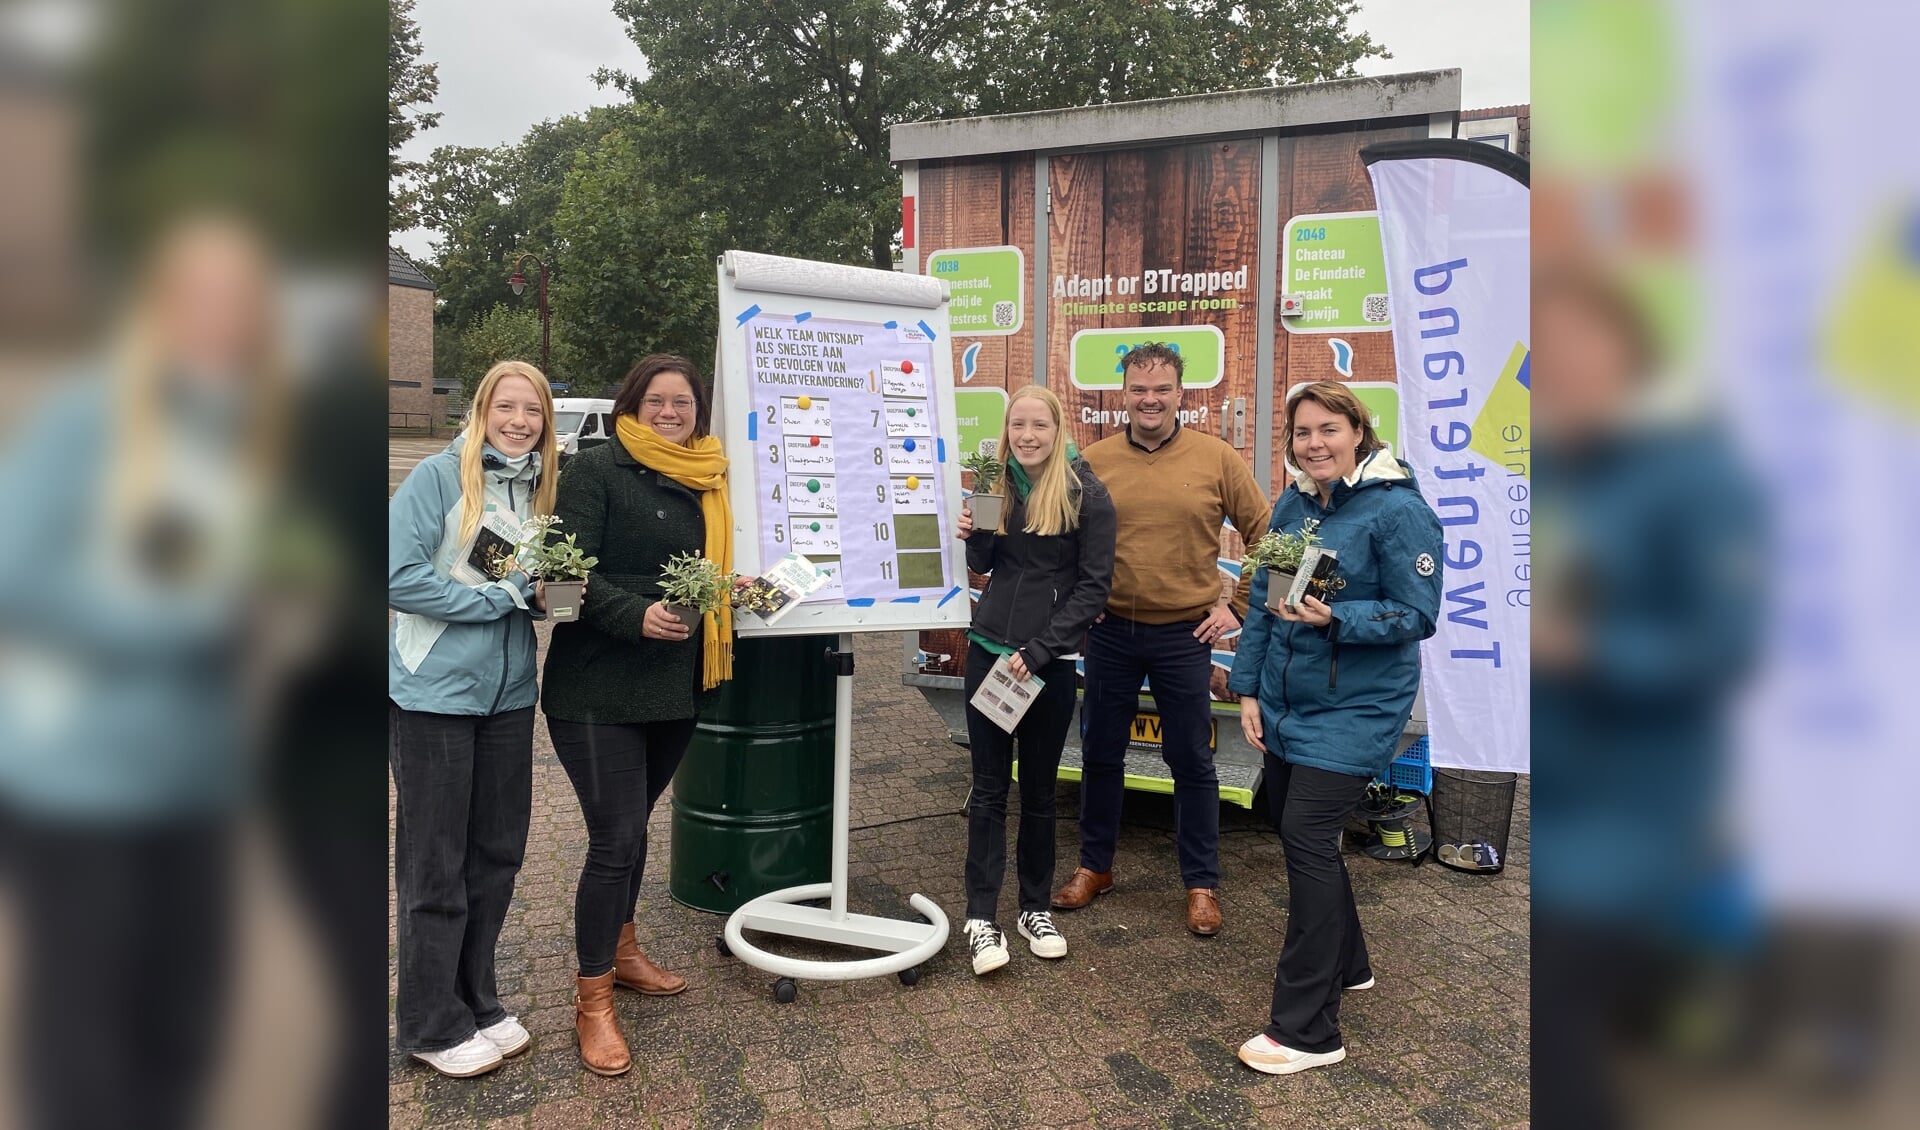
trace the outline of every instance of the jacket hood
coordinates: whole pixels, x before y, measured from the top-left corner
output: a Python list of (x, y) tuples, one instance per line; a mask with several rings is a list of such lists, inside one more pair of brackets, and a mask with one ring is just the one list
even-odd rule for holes
[[(519, 461), (511, 460), (489, 443), (483, 443), (482, 462), (484, 475), (498, 482), (530, 482), (538, 479), (541, 471), (541, 456), (537, 449), (529, 452)], [(457, 459), (469, 437), (463, 432), (451, 441), (445, 450)]]
[[(1385, 482), (1413, 480), (1411, 468), (1394, 456), (1390, 445), (1384, 444), (1357, 465), (1355, 471), (1343, 480), (1348, 486), (1358, 489)], [(1319, 484), (1304, 472), (1297, 472), (1294, 482), (1298, 490), (1305, 495), (1318, 496)]]

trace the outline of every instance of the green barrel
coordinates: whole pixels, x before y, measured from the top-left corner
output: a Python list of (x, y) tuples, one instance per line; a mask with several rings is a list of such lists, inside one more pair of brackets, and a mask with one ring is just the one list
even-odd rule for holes
[(763, 893), (830, 879), (835, 713), (834, 669), (824, 656), (838, 641), (832, 636), (737, 638), (733, 674), (699, 718), (694, 737), (672, 784), (669, 889), (673, 899), (699, 910), (726, 914)]

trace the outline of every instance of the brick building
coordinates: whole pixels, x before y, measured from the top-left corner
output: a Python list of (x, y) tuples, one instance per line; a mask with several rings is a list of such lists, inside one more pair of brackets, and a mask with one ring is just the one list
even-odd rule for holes
[(444, 396), (435, 396), (433, 368), (433, 321), (436, 285), (401, 252), (389, 247), (389, 427), (427, 427), (445, 422), (446, 404)]
[(1483, 141), (1495, 145), (1523, 158), (1530, 158), (1530, 105), (1511, 105), (1460, 111), (1456, 136), (1462, 139)]

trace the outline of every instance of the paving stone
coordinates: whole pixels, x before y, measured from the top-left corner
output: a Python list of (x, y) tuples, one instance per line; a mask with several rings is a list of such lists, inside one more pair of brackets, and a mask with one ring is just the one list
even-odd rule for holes
[[(531, 837), (497, 958), (503, 1004), (534, 1032), (534, 1050), (479, 1080), (447, 1080), (396, 1051), (390, 1058), (389, 1124), (395, 1128), (538, 1127), (940, 1127), (1479, 1127), (1527, 1123), (1529, 782), (1521, 780), (1506, 871), (1492, 878), (1347, 855), (1379, 986), (1345, 998), (1340, 1016), (1351, 1058), (1340, 1066), (1277, 1079), (1249, 1071), (1233, 1052), (1264, 1024), (1288, 906), (1284, 857), (1262, 814), (1222, 806), (1222, 936), (1198, 940), (1184, 931), (1169, 798), (1129, 793), (1116, 865), (1117, 888), (1088, 908), (1056, 918), (1071, 947), (1067, 959), (1042, 963), (1015, 937), (1011, 964), (985, 979), (972, 976), (958, 933), (909, 989), (888, 978), (842, 983), (801, 982), (798, 1000), (781, 1006), (768, 991), (772, 977), (719, 954), (712, 943), (724, 920), (674, 903), (667, 892), (671, 791), (655, 810), (637, 923), (643, 947), (656, 961), (688, 977), (691, 988), (673, 999), (618, 992), (615, 1009), (637, 1064), (627, 1076), (607, 1080), (583, 1071), (574, 1045), (572, 898), (586, 843), (577, 803), (542, 724), (536, 724)], [(900, 636), (857, 636), (849, 901), (856, 912), (907, 917), (907, 896), (920, 893), (959, 917), (969, 762), (917, 690), (900, 685)], [(1078, 789), (1059, 787), (1056, 854), (1063, 877), (1077, 860)], [(768, 942), (798, 956), (835, 957), (831, 947)], [(1001, 902), (1002, 927), (1011, 925), (1015, 884), (1010, 874)]]

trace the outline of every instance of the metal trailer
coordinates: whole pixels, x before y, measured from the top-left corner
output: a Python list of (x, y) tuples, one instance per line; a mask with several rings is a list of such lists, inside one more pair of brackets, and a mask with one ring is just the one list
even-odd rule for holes
[[(1390, 435), (1399, 416), (1391, 334), (1372, 287), (1382, 274), (1372, 190), (1358, 151), (1377, 142), (1457, 135), (1461, 72), (1452, 69), (1065, 110), (899, 125), (891, 130), (892, 157), (903, 177), (903, 271), (938, 274), (956, 286), (953, 333), (962, 448), (998, 433), (1007, 391), (1040, 382), (1062, 396), (1074, 439), (1083, 446), (1124, 426), (1115, 355), (1140, 339), (1181, 344), (1190, 369), (1182, 425), (1206, 429), (1241, 451), (1270, 497), (1287, 479), (1275, 422), (1287, 388), (1313, 380), (1338, 379), (1352, 383)], [(961, 632), (927, 632), (903, 646), (902, 676), (935, 706), (954, 741), (965, 742)], [(1235, 704), (1214, 703), (1214, 733), (1223, 800), (1250, 807), (1260, 778), (1260, 757), (1241, 736)], [(1170, 793), (1149, 695), (1128, 758), (1128, 788)], [(1223, 586), (1236, 578), (1244, 542), (1229, 526), (1220, 539)], [(1059, 773), (1064, 780), (1080, 777), (1078, 714)], [(1426, 732), (1424, 703), (1418, 701), (1401, 745)], [(1216, 665), (1231, 665), (1231, 651), (1215, 651)]]

